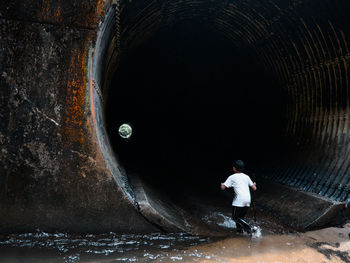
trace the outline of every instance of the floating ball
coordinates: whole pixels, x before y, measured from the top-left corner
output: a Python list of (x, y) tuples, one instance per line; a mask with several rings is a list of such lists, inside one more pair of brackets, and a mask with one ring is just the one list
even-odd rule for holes
[(131, 137), (132, 135), (132, 127), (128, 124), (122, 124), (119, 128), (118, 133), (119, 131), (119, 134), (122, 138), (127, 139)]

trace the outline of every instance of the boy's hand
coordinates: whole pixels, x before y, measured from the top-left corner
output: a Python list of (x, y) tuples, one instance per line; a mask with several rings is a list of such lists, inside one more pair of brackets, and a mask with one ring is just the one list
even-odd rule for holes
[(257, 182), (253, 182), (253, 185), (251, 187), (255, 192), (257, 190), (256, 183)]

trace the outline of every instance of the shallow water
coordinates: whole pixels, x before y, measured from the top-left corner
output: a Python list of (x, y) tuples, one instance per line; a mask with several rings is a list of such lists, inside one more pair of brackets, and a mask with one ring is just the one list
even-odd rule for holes
[[(182, 259), (180, 254), (185, 254), (188, 247), (210, 242), (216, 240), (213, 238), (182, 233), (165, 234), (155, 233), (140, 235), (135, 234), (121, 235), (113, 233), (95, 235), (91, 234), (83, 235), (78, 235), (62, 233), (58, 233), (52, 234), (39, 231), (35, 233), (15, 234), (0, 237), (0, 262), (34, 262), (38, 263), (43, 262), (149, 262), (158, 259), (169, 258), (170, 253), (175, 253), (178, 255), (170, 257), (172, 261), (177, 261)], [(198, 255), (199, 259), (202, 256)]]
[[(38, 230), (34, 233), (14, 234), (4, 236), (0, 236), (0, 262), (16, 262), (37, 263), (50, 262), (54, 263), (59, 262), (151, 262), (169, 262), (182, 261), (182, 262), (202, 260), (207, 261), (214, 258), (205, 251), (201, 252), (193, 248), (206, 244), (210, 244), (236, 235), (231, 232), (235, 230), (235, 224), (231, 218), (221, 213), (214, 213), (203, 219), (209, 224), (215, 224), (223, 231), (227, 231), (228, 234), (224, 236), (211, 236), (193, 235), (185, 233), (173, 233), (163, 234), (159, 233), (141, 234), (118, 234), (114, 233), (100, 234), (86, 234), (48, 233)], [(255, 236), (241, 235), (237, 238), (245, 238), (256, 239), (255, 243), (262, 238), (260, 226)]]
[(201, 216), (201, 231), (206, 234), (194, 235), (186, 233), (171, 233), (163, 234), (159, 233), (141, 234), (118, 234), (114, 233), (98, 234), (86, 234), (48, 233), (38, 230), (34, 233), (14, 234), (4, 236), (0, 236), (0, 262), (6, 262), (45, 263), (50, 262), (54, 263), (59, 262), (108, 262), (112, 263), (121, 262), (171, 262), (180, 261), (184, 262), (193, 261), (199, 261), (208, 262), (216, 259), (213, 255), (195, 248), (205, 244), (209, 245), (218, 241), (230, 238), (242, 238), (248, 240), (254, 244), (260, 243), (263, 235), (282, 233), (286, 229), (260, 216), (256, 222), (248, 215), (247, 220), (258, 228), (256, 232), (252, 237), (246, 234), (238, 235), (235, 232), (235, 222), (231, 219), (229, 211), (225, 211), (221, 209), (220, 211), (207, 210)]
[[(288, 235), (292, 232), (264, 214), (257, 213), (256, 221), (251, 212), (247, 215), (246, 220), (259, 229), (253, 236), (246, 235), (236, 235), (235, 230), (235, 223), (231, 218), (231, 212), (230, 201), (226, 207), (225, 201), (201, 198), (200, 202), (197, 197), (186, 200), (186, 205), (191, 206), (190, 213), (184, 212), (184, 216), (193, 227), (193, 234), (183, 233), (177, 233), (123, 234), (112, 233), (98, 234), (84, 234), (48, 233), (38, 230), (34, 233), (14, 234), (0, 237), (0, 262), (12, 263), (87, 262), (85, 263), (100, 262), (116, 263), (121, 262), (225, 262), (220, 259), (220, 253), (225, 254), (228, 250), (226, 245), (219, 243), (232, 238), (236, 241), (232, 244), (233, 248), (246, 243), (250, 246), (261, 246), (266, 235)], [(222, 250), (217, 255), (216, 249)], [(215, 251), (211, 249), (211, 245), (215, 247)], [(208, 246), (204, 250), (200, 248)]]
[[(167, 234), (153, 233), (141, 235), (135, 234), (122, 235), (114, 233), (100, 234), (86, 234), (82, 235), (61, 233), (50, 234), (38, 230), (36, 233), (14, 234), (6, 236), (0, 236), (0, 262), (13, 263), (31, 263), (84, 262), (88, 263), (97, 262), (105, 263), (130, 262), (164, 262), (168, 263), (175, 262), (235, 262), (321, 262), (350, 262), (350, 243), (348, 235), (350, 226), (344, 228), (332, 228), (304, 233), (289, 233), (259, 236), (237, 235), (233, 234), (225, 237), (213, 237), (193, 235), (182, 233), (173, 233)], [(229, 223), (223, 225), (233, 227)]]

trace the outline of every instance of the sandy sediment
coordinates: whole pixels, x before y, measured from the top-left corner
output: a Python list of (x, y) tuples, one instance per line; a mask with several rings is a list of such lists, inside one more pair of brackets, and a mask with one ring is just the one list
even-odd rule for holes
[(234, 237), (230, 237), (223, 240), (212, 243), (191, 247), (187, 250), (180, 253), (170, 254), (167, 259), (163, 259), (158, 262), (172, 262), (176, 261), (187, 262), (233, 262), (237, 263), (244, 262), (308, 262), (312, 263), (325, 262), (350, 262), (350, 241), (349, 239), (350, 225), (346, 225), (342, 228), (327, 228), (315, 231), (300, 233), (283, 234), (262, 236), (261, 238), (252, 238), (248, 236)]

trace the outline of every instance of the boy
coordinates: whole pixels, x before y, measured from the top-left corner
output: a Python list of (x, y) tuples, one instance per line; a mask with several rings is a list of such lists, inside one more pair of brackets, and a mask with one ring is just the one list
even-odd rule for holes
[(244, 218), (250, 206), (251, 199), (249, 187), (251, 187), (253, 191), (257, 190), (256, 183), (251, 180), (249, 176), (243, 173), (244, 169), (244, 162), (240, 160), (236, 160), (233, 165), (233, 170), (234, 174), (228, 177), (224, 183), (221, 183), (221, 189), (224, 190), (227, 188), (233, 187), (235, 192), (235, 196), (232, 203), (232, 217), (236, 224), (237, 228), (237, 232), (243, 233), (243, 230), (251, 234), (255, 229), (245, 221)]

